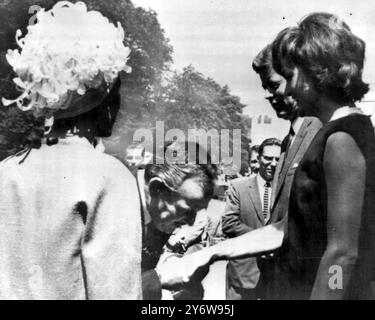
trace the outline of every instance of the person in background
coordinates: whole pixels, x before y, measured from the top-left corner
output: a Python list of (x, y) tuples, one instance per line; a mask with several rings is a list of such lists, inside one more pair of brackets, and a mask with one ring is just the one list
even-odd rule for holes
[(139, 169), (144, 169), (144, 166), (145, 148), (143, 145), (139, 144), (132, 144), (126, 148), (125, 161), (125, 163), (128, 168), (133, 174), (133, 175), (137, 176), (138, 170)]
[(215, 185), (214, 194), (213, 199), (224, 201), (225, 199), (225, 192), (227, 188), (227, 183), (225, 180), (225, 175), (223, 167), (221, 164), (219, 164), (217, 165), (218, 171), (218, 176), (217, 181)]
[[(295, 99), (290, 95), (286, 94), (286, 86), (287, 82), (284, 77), (274, 70), (272, 63), (272, 45), (267, 45), (255, 58), (252, 65), (254, 70), (260, 77), (263, 88), (271, 95), (267, 98), (279, 118), (289, 121), (291, 123), (289, 133), (282, 142), (282, 154), (276, 170), (273, 183), (275, 192), (273, 194), (271, 206), (272, 216), (270, 223), (280, 221), (283, 217), (288, 215), (288, 210), (290, 193), (295, 172), (301, 160), (319, 129), (322, 127), (321, 122), (315, 117), (302, 117), (298, 114), (299, 108)], [(284, 291), (288, 286), (288, 281), (282, 277), (284, 273), (279, 269), (278, 256), (273, 254), (272, 256), (268, 255), (258, 261), (264, 278), (264, 283), (268, 283), (263, 287), (266, 292), (262, 295), (266, 299), (282, 299), (284, 296)]]
[(255, 145), (250, 148), (250, 155), (249, 159), (250, 163), (250, 168), (251, 172), (250, 176), (254, 176), (258, 173), (259, 169), (259, 158), (258, 160), (259, 154), (259, 145)]
[[(27, 88), (21, 95), (29, 102), (26, 107), (22, 98), (11, 101), (3, 99), (4, 104), (17, 104), (21, 110), (30, 110), (38, 118), (48, 117), (44, 130), (35, 130), (35, 134), (27, 140), (23, 151), (2, 161), (0, 165), (0, 299), (141, 299), (141, 216), (139, 199), (135, 178), (118, 160), (95, 149), (97, 137), (109, 137), (120, 105), (120, 71), (129, 71), (126, 61), (129, 51), (123, 44), (121, 25), (114, 25), (98, 11), (88, 11), (84, 3), (80, 2), (74, 4), (64, 1), (58, 3), (50, 10), (41, 10), (37, 13), (38, 23), (28, 26), (28, 34), (20, 40), (22, 52), (8, 50), (7, 59), (19, 77), (15, 79), (19, 88)], [(95, 79), (80, 71), (93, 68)], [(64, 51), (55, 50), (62, 42)], [(99, 36), (104, 29), (106, 34), (104, 39)], [(106, 61), (112, 61), (109, 70)], [(67, 19), (73, 16), (77, 19)]]
[[(273, 188), (272, 182), (281, 151), (281, 142), (275, 138), (271, 138), (264, 141), (259, 148), (259, 173), (253, 177), (240, 178), (232, 181), (227, 193), (227, 203), (222, 220), (222, 226), (223, 232), (227, 237), (232, 238), (239, 236), (247, 232), (261, 227), (268, 223), (270, 219), (270, 204)], [(248, 258), (229, 261), (227, 267), (227, 300), (254, 300), (259, 298), (256, 288), (260, 278), (260, 273), (257, 264), (257, 258)]]
[(251, 173), (250, 168), (248, 163), (243, 161), (242, 163), (241, 161), (241, 167), (239, 173), (239, 177), (245, 177), (250, 176)]

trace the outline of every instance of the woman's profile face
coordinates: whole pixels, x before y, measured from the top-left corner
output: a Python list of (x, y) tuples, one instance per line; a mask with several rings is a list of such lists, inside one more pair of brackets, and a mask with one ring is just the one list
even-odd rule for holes
[(296, 66), (293, 70), (293, 74), (287, 78), (286, 93), (289, 94), (296, 100), (299, 107), (299, 115), (303, 117), (306, 116), (318, 116), (317, 111), (316, 105), (318, 97), (317, 91), (316, 91), (312, 82), (305, 73), (302, 68)]

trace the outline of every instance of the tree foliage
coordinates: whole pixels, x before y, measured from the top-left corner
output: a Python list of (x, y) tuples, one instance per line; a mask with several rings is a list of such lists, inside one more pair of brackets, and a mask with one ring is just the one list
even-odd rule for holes
[(244, 151), (248, 143), (246, 136), (247, 132), (250, 128), (247, 125), (246, 117), (241, 113), (245, 105), (241, 103), (238, 96), (232, 95), (228, 86), (221, 86), (211, 78), (205, 76), (190, 65), (183, 69), (182, 73), (175, 73), (170, 80), (162, 92), (161, 96), (156, 104), (156, 112), (155, 119), (164, 121), (166, 130), (174, 128), (181, 129), (186, 133), (188, 129), (203, 129), (207, 132), (212, 129), (216, 129), (219, 133), (223, 129), (240, 129), (242, 134), (242, 142)]
[(246, 106), (241, 103), (239, 97), (231, 94), (228, 86), (221, 86), (212, 79), (205, 76), (196, 70), (191, 65), (183, 69), (183, 73), (174, 73), (171, 79), (162, 92), (162, 94), (156, 106), (156, 119), (165, 121), (166, 129), (173, 128), (178, 128), (184, 130), (192, 128), (202, 129), (206, 130), (215, 129), (219, 130), (224, 129), (241, 129), (245, 132), (247, 128), (244, 127), (242, 109)]

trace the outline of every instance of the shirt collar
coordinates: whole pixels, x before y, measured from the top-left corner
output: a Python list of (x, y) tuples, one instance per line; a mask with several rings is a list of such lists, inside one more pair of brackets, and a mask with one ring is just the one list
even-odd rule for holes
[[(258, 173), (256, 177), (259, 188), (260, 187), (264, 188), (265, 185), (267, 181), (263, 179), (259, 173)], [(269, 182), (270, 184), (272, 188), (272, 181)]]
[(291, 127), (293, 128), (294, 134), (295, 135), (297, 134), (303, 123), (304, 119), (302, 117), (298, 117), (292, 122)]

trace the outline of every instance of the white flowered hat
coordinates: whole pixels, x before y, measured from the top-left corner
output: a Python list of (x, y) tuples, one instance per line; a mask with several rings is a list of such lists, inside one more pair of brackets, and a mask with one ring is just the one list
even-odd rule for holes
[[(13, 80), (21, 92), (20, 96), (14, 100), (1, 99), (5, 106), (15, 103), (22, 111), (32, 110), (36, 116), (54, 116), (58, 118), (75, 116), (91, 109), (99, 104), (121, 71), (131, 72), (131, 68), (127, 64), (130, 49), (123, 44), (124, 36), (124, 31), (119, 21), (116, 27), (98, 11), (88, 11), (86, 5), (82, 2), (73, 3), (66, 1), (60, 1), (50, 10), (46, 11), (42, 8), (37, 14), (37, 23), (28, 26), (26, 35), (22, 38), (21, 30), (17, 30), (16, 39), (20, 49), (8, 50), (6, 56), (7, 60), (17, 75)], [(90, 99), (83, 99), (89, 95)]]

